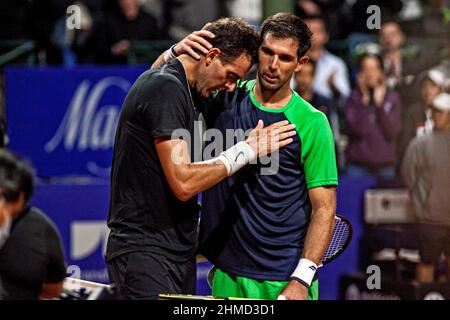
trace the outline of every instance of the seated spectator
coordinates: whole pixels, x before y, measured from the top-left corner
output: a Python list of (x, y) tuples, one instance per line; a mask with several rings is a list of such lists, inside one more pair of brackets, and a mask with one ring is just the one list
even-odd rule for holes
[(28, 204), (33, 188), (33, 178), (31, 169), (23, 162), (4, 149), (0, 153), (0, 211), (3, 218), (3, 229), (6, 216), (6, 225), (6, 238), (3, 230), (2, 237), (4, 243), (0, 250), (0, 273), (5, 299), (19, 300), (59, 298), (61, 292), (63, 280), (66, 275), (66, 271), (61, 240), (58, 232), (55, 226), (42, 212)]
[(116, 0), (116, 6), (113, 6), (105, 16), (94, 23), (93, 35), (87, 43), (85, 49), (80, 51), (88, 52), (92, 51), (94, 54), (94, 63), (119, 64), (126, 64), (131, 42), (138, 40), (156, 40), (160, 38), (160, 33), (156, 19), (145, 12), (141, 8), (138, 0)]
[(449, 195), (450, 185), (450, 93), (442, 93), (433, 100), (431, 107), (434, 126), (432, 133), (417, 137), (412, 140), (407, 150), (402, 167), (402, 175), (410, 192), (418, 224), (418, 233), (420, 261), (416, 270), (417, 280), (421, 282), (433, 282), (435, 278), (435, 267), (442, 253), (447, 257), (447, 271), (448, 281), (450, 277), (450, 199)]
[(372, 175), (385, 178), (395, 178), (396, 150), (396, 143), (401, 127), (401, 109), (398, 94), (387, 87), (381, 56), (366, 54), (361, 57), (357, 77), (358, 86), (351, 94), (346, 103), (344, 110), (347, 126), (347, 131), (349, 138), (349, 143), (346, 150), (347, 174), (353, 177)]
[(433, 101), (443, 90), (446, 82), (445, 74), (440, 69), (434, 68), (424, 73), (420, 82), (420, 89), (421, 99), (409, 107), (407, 111), (403, 113), (402, 129), (398, 144), (398, 154), (399, 164), (401, 164), (403, 159), (404, 154), (411, 140), (418, 135), (430, 130), (432, 121), (431, 118), (431, 110), (430, 108)]
[(318, 17), (310, 17), (303, 19), (308, 26), (313, 34), (311, 47), (307, 54), (312, 60), (316, 61), (316, 74), (313, 86), (314, 91), (330, 99), (334, 99), (338, 104), (341, 99), (343, 102), (350, 92), (350, 86), (347, 68), (343, 60), (329, 52), (325, 48), (329, 38), (325, 23), (325, 22), (321, 17), (317, 16)]

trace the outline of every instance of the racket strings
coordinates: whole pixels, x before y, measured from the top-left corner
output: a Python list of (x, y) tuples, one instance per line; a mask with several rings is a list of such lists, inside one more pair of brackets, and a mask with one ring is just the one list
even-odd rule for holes
[(349, 237), (350, 233), (350, 229), (349, 225), (345, 222), (341, 220), (336, 220), (334, 229), (333, 234), (328, 247), (323, 258), (323, 261), (327, 261), (338, 253), (342, 249), (343, 249)]

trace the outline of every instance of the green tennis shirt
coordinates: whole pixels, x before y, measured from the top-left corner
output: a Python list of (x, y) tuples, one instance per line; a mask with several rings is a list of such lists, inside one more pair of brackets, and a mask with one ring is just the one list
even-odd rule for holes
[(338, 184), (334, 144), (331, 128), (325, 115), (313, 107), (294, 92), (288, 104), (278, 109), (267, 108), (257, 102), (253, 94), (256, 80), (240, 82), (234, 92), (217, 94), (212, 104), (204, 113), (208, 126), (218, 129), (226, 136), (226, 131), (230, 129), (250, 130), (256, 126), (259, 120), (263, 120), (265, 126), (285, 119), (296, 125), (297, 135), (293, 137), (293, 142), (263, 161), (248, 166), (204, 193), (202, 202), (204, 209), (201, 225), (200, 244), (201, 251), (216, 265), (222, 270), (230, 274), (264, 280), (288, 280), (295, 267), (302, 252), (311, 213), (311, 206), (308, 195), (308, 189), (324, 186), (333, 186)]

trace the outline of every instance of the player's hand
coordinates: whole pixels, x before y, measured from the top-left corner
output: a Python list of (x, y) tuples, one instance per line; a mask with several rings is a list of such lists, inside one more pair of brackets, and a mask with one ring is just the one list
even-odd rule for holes
[(278, 150), (283, 147), (293, 142), (292, 138), (296, 133), (295, 129), (295, 125), (291, 124), (286, 120), (274, 123), (266, 127), (264, 127), (263, 121), (260, 119), (257, 125), (250, 133), (246, 141), (250, 145), (257, 156), (258, 157), (264, 156)]
[(200, 60), (200, 56), (195, 50), (205, 55), (213, 46), (207, 41), (207, 38), (213, 39), (216, 36), (211, 32), (206, 30), (211, 23), (207, 23), (200, 31), (195, 31), (193, 32), (177, 43), (173, 49), (176, 56), (183, 54), (187, 54), (196, 60)]
[(303, 285), (297, 281), (295, 280), (291, 280), (281, 292), (278, 297), (278, 300), (307, 300), (308, 296), (308, 289)]

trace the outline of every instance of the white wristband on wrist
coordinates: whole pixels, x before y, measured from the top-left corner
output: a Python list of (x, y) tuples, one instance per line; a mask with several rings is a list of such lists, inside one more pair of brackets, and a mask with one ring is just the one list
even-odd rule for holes
[(229, 176), (233, 175), (236, 172), (249, 163), (256, 160), (256, 155), (252, 148), (245, 141), (241, 141), (232, 147), (221, 153), (218, 159), (223, 162), (227, 170)]
[(174, 51), (174, 48), (176, 44), (173, 44), (169, 49), (165, 51), (164, 55), (164, 59), (165, 63), (169, 62), (176, 58), (177, 56)]
[(313, 262), (307, 259), (303, 258), (301, 258), (296, 268), (292, 274), (290, 279), (294, 279), (300, 282), (308, 288), (309, 288), (315, 276), (318, 266)]

